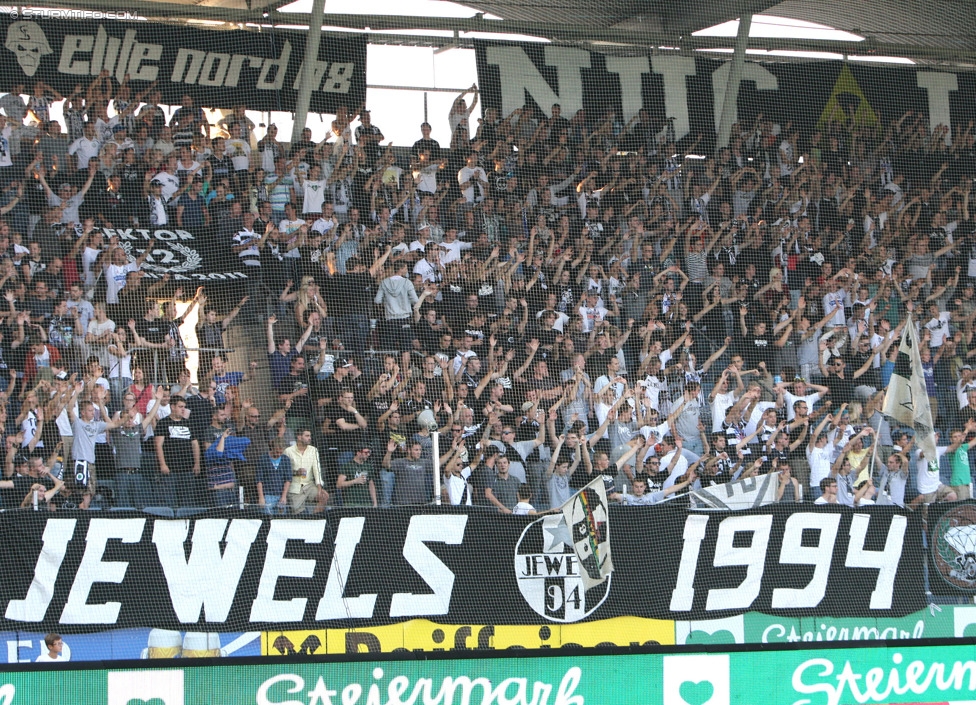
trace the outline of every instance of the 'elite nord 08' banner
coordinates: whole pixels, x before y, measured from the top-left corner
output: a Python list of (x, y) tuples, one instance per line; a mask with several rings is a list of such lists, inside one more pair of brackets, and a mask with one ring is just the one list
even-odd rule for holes
[[(229, 108), (239, 104), (260, 111), (293, 111), (304, 58), (305, 33), (281, 30), (254, 32), (240, 30), (216, 32), (156, 23), (103, 20), (61, 20), (21, 17), (15, 13), (0, 17), (0, 34), (4, 39), (0, 76), (0, 91), (8, 92), (23, 84), (29, 94), (34, 81), (44, 81), (67, 97), (78, 84), (84, 89), (104, 71), (119, 83), (128, 75), (135, 94), (155, 82), (164, 104), (179, 105), (184, 94), (194, 97), (197, 106)], [(310, 108), (313, 112), (334, 113), (341, 104), (353, 109), (365, 100), (366, 70), (366, 41), (364, 36), (323, 34), (315, 64)]]

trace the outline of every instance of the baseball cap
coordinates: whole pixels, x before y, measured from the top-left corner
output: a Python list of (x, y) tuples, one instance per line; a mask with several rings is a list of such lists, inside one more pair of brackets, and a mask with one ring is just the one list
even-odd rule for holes
[(522, 412), (526, 412), (531, 409), (534, 405), (533, 402), (532, 402), (527, 401), (522, 404), (521, 408)]
[(112, 129), (112, 133), (114, 134), (128, 130), (126, 126), (122, 124), (116, 124)]
[(55, 379), (63, 381), (68, 380), (69, 376), (67, 372), (63, 370), (62, 370), (55, 375)]
[(344, 368), (348, 368), (353, 366), (351, 361), (346, 358), (341, 358), (336, 361), (336, 367)]

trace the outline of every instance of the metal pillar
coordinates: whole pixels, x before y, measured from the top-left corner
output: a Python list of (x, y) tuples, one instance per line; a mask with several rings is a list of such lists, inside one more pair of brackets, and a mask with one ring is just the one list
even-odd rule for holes
[(743, 66), (748, 43), (752, 17), (752, 13), (746, 13), (739, 18), (739, 22), (734, 52), (719, 125), (717, 133), (716, 150), (727, 147), (729, 143), (732, 125), (736, 114), (736, 107)]
[(439, 432), (435, 430), (432, 434), (433, 471), (434, 479), (433, 491), (434, 493), (434, 505), (442, 505), (441, 475), (440, 456), (440, 451)]
[(325, 4), (325, 0), (313, 0), (300, 80), (298, 93), (296, 99), (293, 128), (291, 142), (296, 144), (301, 138), (302, 132), (306, 125), (311, 93), (315, 84), (314, 73), (318, 55), (322, 31)]

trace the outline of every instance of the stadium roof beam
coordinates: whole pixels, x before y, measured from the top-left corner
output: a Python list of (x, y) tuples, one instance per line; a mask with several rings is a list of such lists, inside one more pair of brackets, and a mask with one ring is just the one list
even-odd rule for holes
[[(732, 49), (733, 38), (700, 36), (666, 30), (667, 25), (652, 18), (633, 16), (612, 26), (601, 26), (528, 20), (490, 20), (478, 15), (468, 18), (422, 17), (391, 15), (345, 14), (325, 13), (322, 26), (353, 30), (371, 30), (375, 32), (420, 31), (424, 30), (458, 32), (460, 45), (465, 45), (470, 39), (463, 34), (470, 33), (538, 36), (562, 44), (603, 43), (593, 49), (607, 53), (647, 52), (666, 46), (685, 53), (710, 49)], [(748, 50), (818, 52), (865, 56), (896, 56), (931, 62), (976, 62), (976, 45), (962, 46), (948, 43), (888, 42), (869, 37), (863, 41), (749, 37)], [(150, 0), (136, 3), (131, 9), (146, 18), (172, 21), (181, 19), (220, 21), (233, 24), (263, 24), (308, 26), (310, 19), (309, 13), (283, 13), (262, 6), (254, 9)], [(379, 43), (437, 46), (452, 43), (449, 37), (373, 34), (369, 40)], [(118, 10), (117, 0), (56, 0), (55, 6), (92, 10)], [(768, 57), (775, 60), (789, 61), (791, 57)], [(768, 0), (759, 0), (755, 5), (768, 6)]]

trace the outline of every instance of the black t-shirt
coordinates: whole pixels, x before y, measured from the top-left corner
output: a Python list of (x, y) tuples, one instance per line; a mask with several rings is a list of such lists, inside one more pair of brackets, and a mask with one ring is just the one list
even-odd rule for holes
[(375, 281), (369, 273), (361, 272), (335, 276), (332, 281), (332, 293), (339, 297), (335, 300), (340, 300), (344, 303), (341, 315), (367, 315), (371, 311), (375, 292)]
[[(27, 351), (30, 349), (30, 345), (21, 345), (16, 348), (10, 347), (15, 339), (15, 327), (8, 325), (4, 325), (0, 328), (3, 332), (3, 339), (0, 343), (0, 349), (2, 349), (3, 357), (9, 367), (22, 372), (25, 368)], [(8, 374), (5, 367), (3, 373)]]
[(190, 418), (186, 421), (194, 438), (198, 439), (202, 438), (202, 432), (211, 424), (213, 412), (215, 407), (210, 400), (199, 395), (189, 393), (186, 397), (186, 404), (188, 409), (190, 409)]
[(142, 318), (136, 321), (136, 330), (140, 337), (153, 344), (160, 344), (164, 343), (168, 328), (168, 323), (158, 318), (151, 321)]
[(175, 418), (171, 416), (159, 421), (155, 430), (155, 436), (164, 438), (163, 445), (163, 454), (167, 465), (172, 473), (188, 473), (192, 471), (193, 463), (193, 454), (192, 445), (194, 438), (187, 420)]
[(414, 143), (411, 149), (412, 154), (418, 154), (423, 151), (428, 151), (430, 159), (435, 160), (440, 158), (440, 145), (436, 140), (429, 138), (427, 139), (421, 138)]
[(830, 391), (830, 402), (832, 406), (837, 406), (843, 403), (852, 401), (854, 398), (854, 393), (855, 383), (849, 379), (842, 379), (836, 375), (832, 374), (825, 378), (823, 383)]
[(607, 349), (593, 353), (586, 361), (585, 366), (585, 370), (590, 377), (594, 380), (600, 376), (607, 374), (607, 366), (612, 358), (616, 356), (616, 349), (612, 347), (608, 347)]
[(16, 475), (12, 479), (15, 488), (0, 492), (0, 496), (3, 508), (7, 510), (20, 508), (21, 503), (30, 491), (33, 484), (38, 483), (43, 485), (49, 489), (53, 486), (53, 481), (48, 477), (44, 477), (35, 479), (28, 476)]
[(483, 464), (479, 464), (472, 472), (468, 480), (471, 486), (471, 492), (472, 504), (478, 506), (492, 506), (485, 496), (485, 489), (493, 485), (495, 477), (495, 471)]
[(740, 338), (740, 353), (744, 359), (747, 367), (751, 369), (757, 368), (760, 361), (764, 361), (768, 364), (771, 362), (773, 354), (773, 347), (770, 340), (766, 335), (760, 336), (751, 333)]
[(279, 383), (277, 391), (279, 395), (292, 394), (302, 389), (308, 390), (305, 394), (293, 397), (291, 406), (286, 412), (287, 418), (301, 418), (312, 419), (314, 415), (308, 377), (303, 373), (298, 375), (287, 374)]
[(341, 383), (333, 376), (331, 376), (326, 379), (316, 383), (316, 399), (326, 399), (331, 400), (330, 403), (338, 399), (341, 392), (349, 386)]
[(331, 436), (332, 443), (341, 451), (355, 451), (363, 447), (365, 443), (365, 436), (364, 429), (359, 429), (347, 431), (340, 429), (337, 423), (338, 419), (342, 419), (349, 424), (356, 424), (356, 419), (353, 413), (344, 409), (337, 403), (333, 403), (325, 409), (325, 418), (329, 419), (334, 432)]

